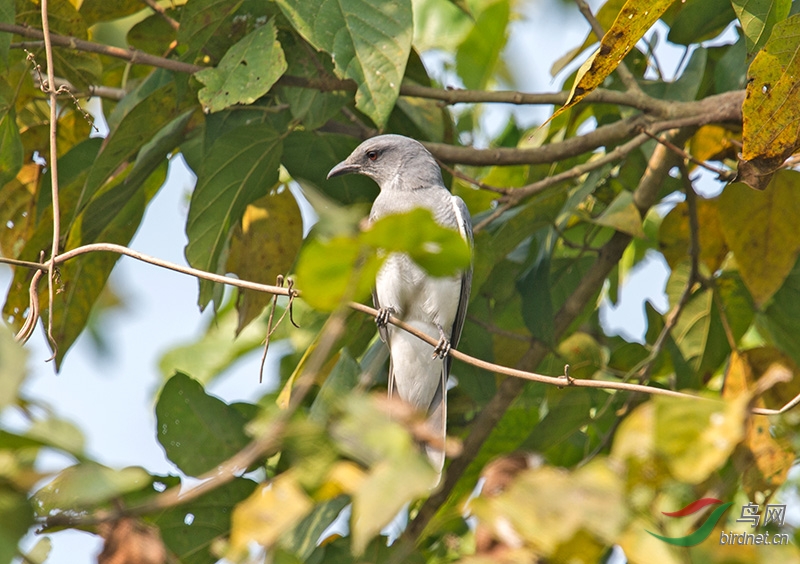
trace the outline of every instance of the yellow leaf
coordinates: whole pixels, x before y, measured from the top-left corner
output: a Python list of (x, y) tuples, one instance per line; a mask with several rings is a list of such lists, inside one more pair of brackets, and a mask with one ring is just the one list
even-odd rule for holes
[(283, 533), (295, 526), (313, 507), (311, 500), (299, 486), (291, 473), (284, 473), (257, 488), (254, 493), (234, 508), (231, 520), (231, 531), (229, 551), (227, 558), (233, 561), (237, 561), (247, 554), (250, 543), (254, 542), (266, 547), (273, 545)]
[[(693, 157), (700, 161), (717, 160), (721, 160), (727, 157), (735, 158), (737, 150), (735, 142), (741, 142), (741, 134), (737, 134), (724, 127), (717, 125), (706, 125), (698, 129), (689, 142), (689, 150)], [(698, 166), (692, 163), (691, 168)]]
[(800, 214), (800, 173), (788, 170), (783, 170), (775, 174), (768, 188), (762, 192), (753, 191), (740, 182), (729, 185), (720, 196), (718, 207), (722, 232), (728, 245), (734, 253), (742, 279), (758, 305), (764, 304), (781, 286), (794, 265), (800, 252), (800, 230), (797, 225)]
[(613, 72), (644, 34), (659, 18), (673, 2), (672, 0), (628, 0), (622, 8), (612, 26), (605, 34), (598, 49), (579, 69), (567, 103), (553, 115), (552, 119), (577, 103), (598, 86)]
[[(236, 274), (240, 279), (267, 284), (275, 284), (278, 274), (287, 274), (295, 260), (303, 239), (302, 221), (299, 206), (287, 186), (283, 186), (247, 206), (241, 224), (233, 232), (226, 266), (228, 271)], [(268, 294), (246, 290), (240, 290), (237, 306), (239, 317), (237, 334), (264, 309), (272, 297)]]

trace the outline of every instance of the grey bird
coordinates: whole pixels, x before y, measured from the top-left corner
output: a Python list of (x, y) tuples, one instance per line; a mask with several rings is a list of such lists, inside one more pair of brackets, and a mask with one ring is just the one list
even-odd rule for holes
[[(388, 388), (390, 398), (395, 393), (415, 408), (427, 412), (427, 423), (433, 436), (444, 445), (446, 430), (446, 405), (447, 383), (451, 365), (450, 348), (457, 346), (464, 324), (471, 286), (472, 267), (454, 276), (441, 278), (432, 277), (403, 253), (391, 253), (378, 272), (373, 293), (374, 304), (379, 313), (376, 319), (382, 340), (387, 343), (390, 353)], [(331, 169), (328, 178), (351, 173), (361, 174), (371, 178), (381, 187), (370, 213), (371, 223), (387, 215), (423, 208), (430, 210), (437, 224), (458, 231), (472, 249), (473, 238), (470, 214), (462, 199), (451, 194), (444, 185), (440, 168), (428, 150), (416, 140), (398, 135), (381, 135), (364, 141), (348, 158)], [(390, 314), (430, 336), (440, 336), (435, 348), (395, 326), (387, 324)], [(426, 444), (427, 454), (434, 468), (441, 472), (444, 462), (444, 450)]]

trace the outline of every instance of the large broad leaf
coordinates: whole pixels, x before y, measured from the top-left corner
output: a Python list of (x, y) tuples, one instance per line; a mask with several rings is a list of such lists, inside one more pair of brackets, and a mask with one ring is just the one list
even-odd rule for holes
[(739, 169), (739, 178), (756, 188), (763, 189), (773, 172), (782, 164), (784, 160), (800, 147), (800, 107), (795, 102), (800, 83), (800, 13), (775, 25), (769, 40), (755, 58), (749, 69), (745, 100), (743, 106), (743, 133), (742, 160)]
[(188, 475), (197, 476), (213, 468), (238, 452), (251, 441), (244, 431), (247, 420), (239, 410), (206, 393), (198, 382), (183, 373), (176, 373), (164, 386), (159, 396), (156, 408), (158, 439), (169, 459)]
[(34, 522), (34, 517), (31, 504), (25, 494), (4, 484), (0, 489), (0, 526), (0, 562), (14, 562), (19, 553), (17, 547), (18, 543), (25, 535)]
[(673, 21), (667, 38), (670, 42), (688, 46), (693, 43), (697, 43), (714, 37), (727, 27), (735, 16), (729, 0), (689, 0), (680, 4), (680, 11)]
[(796, 363), (800, 365), (800, 341), (797, 337), (800, 333), (800, 261), (798, 261), (787, 277), (783, 285), (775, 294), (763, 312), (759, 313), (756, 320), (760, 331), (766, 334), (771, 342), (790, 356)]
[[(267, 194), (278, 180), (278, 170), (281, 154), (281, 138), (271, 126), (264, 124), (251, 124), (229, 131), (217, 139), (206, 151), (206, 157), (198, 174), (197, 184), (191, 199), (186, 229), (188, 239), (185, 254), (190, 266), (215, 273), (224, 271), (223, 252), (228, 246), (232, 228), (240, 221), (248, 204)], [(212, 298), (213, 284), (200, 282), (199, 305), (204, 308)]]
[(499, 0), (492, 3), (481, 12), (472, 29), (458, 48), (456, 55), (456, 70), (467, 88), (474, 89), (484, 89), (495, 74), (496, 68), (500, 60), (500, 55), (506, 43), (506, 30), (510, 15), (510, 8), (508, 0)]
[(745, 425), (749, 395), (743, 394), (735, 399), (726, 402), (704, 401), (688, 401), (682, 398), (674, 398), (658, 396), (653, 399), (655, 406), (655, 448), (664, 458), (673, 476), (680, 481), (696, 485), (704, 481), (716, 470), (722, 466), (745, 435)]
[[(60, 270), (61, 290), (55, 298), (53, 316), (53, 336), (58, 346), (56, 361), (59, 368), (66, 353), (85, 327), (95, 303), (100, 295), (113, 268), (120, 256), (114, 253), (91, 253), (76, 258), (62, 265)], [(111, 220), (103, 217), (104, 227), (96, 230), (91, 227), (91, 219), (85, 212), (77, 217), (68, 236), (66, 248), (71, 249), (91, 241), (86, 241), (83, 236), (84, 228), (96, 234), (97, 240), (126, 246), (133, 237), (141, 222), (146, 206), (162, 185), (166, 177), (166, 160), (159, 171), (148, 179), (113, 216)], [(100, 197), (114, 191), (126, 176), (122, 174), (105, 188), (108, 192), (101, 193)], [(46, 309), (47, 295), (40, 297), (42, 312)]]
[(605, 34), (598, 49), (579, 69), (567, 103), (552, 116), (555, 117), (577, 103), (593, 90), (602, 84), (606, 77), (610, 75), (629, 52), (672, 3), (672, 0), (628, 0), (621, 10), (612, 26)]
[(399, 92), (411, 46), (413, 26), (411, 4), (410, 0), (376, 3), (359, 0), (342, 0), (338, 2), (329, 2), (325, 0), (278, 0), (279, 6), (298, 32), (315, 47), (328, 53), (333, 57), (336, 74), (341, 78), (353, 80), (357, 84), (356, 107), (368, 116), (379, 126), (384, 126)]
[(194, 76), (206, 86), (197, 93), (199, 100), (207, 112), (216, 112), (236, 104), (250, 104), (268, 92), (281, 75), (285, 72), (287, 66), (283, 51), (277, 39), (277, 32), (273, 19), (246, 36), (230, 48), (216, 68), (202, 70)]
[(762, 305), (780, 288), (795, 263), (800, 251), (800, 232), (797, 228), (797, 219), (800, 215), (800, 201), (797, 196), (800, 185), (800, 173), (784, 169), (776, 174), (767, 189), (762, 192), (753, 191), (739, 182), (728, 186), (719, 198), (718, 208), (721, 228), (728, 246), (734, 253), (741, 276), (757, 304)]
[(774, 25), (787, 17), (791, 8), (792, 0), (731, 0), (731, 4), (741, 24), (746, 42), (747, 53), (750, 57), (762, 48), (769, 38)]

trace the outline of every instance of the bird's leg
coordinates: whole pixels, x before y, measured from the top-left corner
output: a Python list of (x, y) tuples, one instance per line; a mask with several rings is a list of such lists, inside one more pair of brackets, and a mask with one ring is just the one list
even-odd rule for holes
[(377, 316), (375, 317), (375, 321), (378, 327), (381, 328), (386, 327), (389, 321), (390, 316), (395, 314), (396, 310), (390, 306), (388, 307), (383, 307), (379, 308)]
[(438, 358), (442, 359), (446, 357), (449, 352), (451, 348), (451, 344), (444, 331), (440, 324), (437, 323), (436, 326), (439, 332), (440, 338), (437, 345), (434, 349), (432, 358)]

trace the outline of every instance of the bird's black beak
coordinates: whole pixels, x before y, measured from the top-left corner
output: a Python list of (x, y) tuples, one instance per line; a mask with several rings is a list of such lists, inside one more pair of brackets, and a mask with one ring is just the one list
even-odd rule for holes
[(356, 164), (351, 163), (346, 160), (333, 167), (329, 172), (327, 176), (328, 179), (339, 176), (351, 173), (358, 173), (360, 170), (360, 166)]

